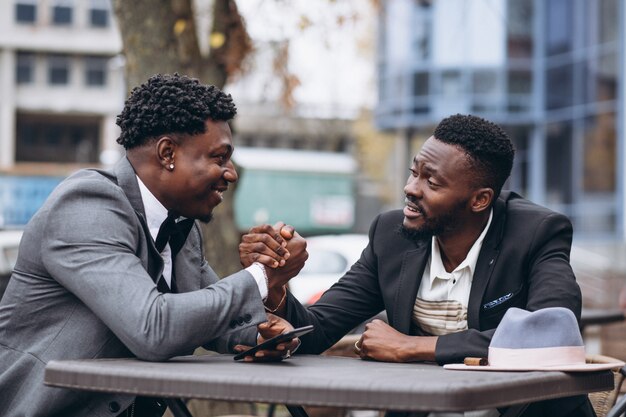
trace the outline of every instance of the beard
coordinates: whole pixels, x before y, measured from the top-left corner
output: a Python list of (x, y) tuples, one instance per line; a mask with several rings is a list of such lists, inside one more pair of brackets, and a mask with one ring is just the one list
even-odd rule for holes
[(196, 219), (205, 224), (206, 224), (210, 223), (213, 219), (213, 215), (212, 213), (198, 218)]
[(460, 201), (448, 211), (439, 215), (433, 216), (427, 216), (422, 208), (416, 201), (412, 200), (413, 204), (417, 205), (424, 221), (422, 225), (416, 228), (408, 227), (403, 224), (400, 225), (399, 232), (404, 238), (414, 242), (430, 239), (434, 236), (438, 236), (448, 231), (453, 230), (459, 225), (459, 219), (466, 204), (466, 201)]

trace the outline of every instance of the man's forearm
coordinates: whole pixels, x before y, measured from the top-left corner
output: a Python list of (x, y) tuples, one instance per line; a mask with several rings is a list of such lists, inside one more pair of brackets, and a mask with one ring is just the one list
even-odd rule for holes
[(268, 287), (268, 295), (265, 301), (265, 307), (266, 311), (267, 311), (284, 318), (286, 313), (286, 292), (287, 294), (286, 286), (277, 285)]

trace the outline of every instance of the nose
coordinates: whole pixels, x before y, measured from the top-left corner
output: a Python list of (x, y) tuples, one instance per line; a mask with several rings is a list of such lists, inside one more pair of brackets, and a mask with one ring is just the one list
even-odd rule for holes
[(237, 181), (238, 180), (238, 176), (237, 172), (233, 163), (229, 160), (227, 164), (225, 166), (225, 170), (223, 176), (224, 179), (228, 182), (233, 183)]
[(420, 177), (418, 176), (409, 175), (406, 183), (403, 189), (405, 195), (414, 197), (415, 198), (422, 198), (422, 193)]

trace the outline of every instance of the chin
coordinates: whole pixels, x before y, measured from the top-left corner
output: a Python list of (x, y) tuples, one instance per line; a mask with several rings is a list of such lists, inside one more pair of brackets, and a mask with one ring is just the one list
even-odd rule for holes
[(213, 214), (211, 213), (209, 214), (197, 217), (197, 221), (198, 220), (203, 223), (207, 224), (212, 221), (213, 217)]
[(409, 226), (403, 223), (399, 228), (399, 233), (405, 238), (411, 241), (417, 242), (422, 240), (429, 239), (434, 235), (433, 231), (425, 227), (421, 227)]

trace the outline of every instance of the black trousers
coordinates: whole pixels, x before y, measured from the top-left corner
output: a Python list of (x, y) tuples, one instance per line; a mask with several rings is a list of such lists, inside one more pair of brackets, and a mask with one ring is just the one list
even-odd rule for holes
[(164, 401), (158, 398), (146, 397), (136, 397), (135, 401), (123, 412), (117, 416), (120, 417), (162, 417), (167, 407)]

